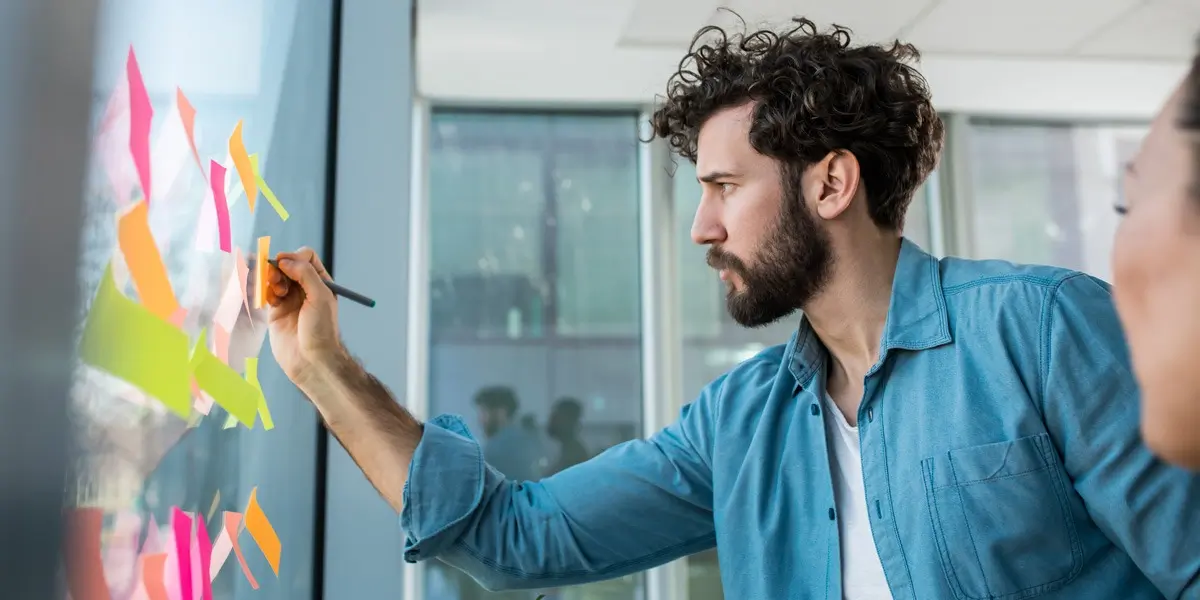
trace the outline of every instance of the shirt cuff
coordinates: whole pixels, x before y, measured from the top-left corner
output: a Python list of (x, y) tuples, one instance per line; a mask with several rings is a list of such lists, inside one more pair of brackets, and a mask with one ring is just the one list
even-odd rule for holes
[(400, 526), (405, 533), (404, 561), (412, 563), (435, 557), (454, 544), (469, 524), (469, 517), (479, 506), (483, 495), (486, 469), (480, 446), (473, 438), (461, 418), (451, 415), (439, 415), (425, 424), (421, 440), (414, 453), (403, 493)]

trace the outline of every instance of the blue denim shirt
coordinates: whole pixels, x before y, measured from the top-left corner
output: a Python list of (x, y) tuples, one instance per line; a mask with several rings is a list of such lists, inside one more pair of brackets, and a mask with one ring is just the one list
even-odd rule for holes
[[(902, 248), (878, 362), (868, 373), (858, 419), (864, 482), (874, 542), (895, 599), (956, 600), (1200, 598), (1200, 478), (1156, 460), (1139, 440), (1137, 391), (1108, 286), (1090, 276), (1055, 268), (931, 257), (907, 241)], [(717, 545), (726, 599), (841, 599), (839, 538), (821, 409), (828, 353), (804, 322), (786, 345), (769, 348), (710, 384), (674, 424), (646, 440), (631, 441), (540, 482), (509, 482), (483, 462), (480, 448), (457, 417), (439, 417), (428, 423), (411, 465), (400, 524), (406, 533), (405, 560), (439, 559), (464, 570), (489, 589), (534, 588), (575, 584), (621, 576)]]

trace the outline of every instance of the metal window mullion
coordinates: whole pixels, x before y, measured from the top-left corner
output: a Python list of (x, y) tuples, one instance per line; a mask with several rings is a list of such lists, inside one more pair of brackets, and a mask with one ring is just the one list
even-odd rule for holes
[[(407, 368), (404, 404), (409, 411), (420, 420), (428, 419), (430, 411), (429, 381), (430, 375), (430, 265), (431, 235), (429, 213), (429, 134), (431, 123), (431, 113), (428, 102), (414, 97), (412, 113), (412, 144), (410, 180), (409, 267), (407, 329)], [(403, 567), (403, 600), (424, 600), (425, 584), (425, 563), (417, 565), (405, 563)]]
[(964, 114), (955, 113), (946, 118), (948, 127), (947, 144), (942, 162), (939, 198), (942, 216), (945, 255), (968, 257), (975, 257), (974, 236), (974, 210), (971, 185), (970, 142), (970, 117)]
[[(639, 145), (639, 230), (643, 379), (643, 436), (652, 435), (671, 422), (681, 406), (682, 373), (680, 367), (681, 341), (678, 319), (679, 281), (677, 270), (677, 251), (674, 226), (674, 204), (671, 195), (671, 183), (666, 167), (672, 158), (664, 140), (656, 139)], [(685, 558), (646, 572), (646, 600), (685, 600), (688, 594), (687, 567)], [(649, 114), (642, 114), (640, 133), (641, 140), (650, 138)]]

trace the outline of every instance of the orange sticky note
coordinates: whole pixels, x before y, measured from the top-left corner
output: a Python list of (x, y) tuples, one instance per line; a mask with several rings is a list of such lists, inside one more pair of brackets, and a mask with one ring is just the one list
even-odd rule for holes
[(244, 123), (239, 120), (229, 140), (229, 151), (246, 194), (250, 211), (254, 211), (257, 192), (255, 173), (243, 141), (242, 129)]
[(120, 217), (118, 224), (119, 245), (141, 303), (154, 314), (165, 320), (170, 320), (180, 307), (172, 288), (158, 248), (151, 233), (148, 221), (148, 204), (144, 198), (133, 205), (131, 209)]
[(256, 500), (256, 488), (252, 488), (245, 515), (246, 528), (263, 553), (274, 572), (278, 577), (281, 551), (281, 543), (275, 531)]
[[(80, 508), (69, 511), (66, 518), (67, 540), (64, 550), (64, 557), (68, 587), (72, 598), (76, 600), (107, 600), (111, 598), (104, 571), (101, 553), (101, 535), (103, 524), (103, 514), (99, 508)], [(278, 551), (276, 551), (276, 565), (278, 560)], [(254, 502), (252, 491), (251, 502)]]
[(237, 538), (240, 532), (239, 527), (242, 521), (242, 514), (234, 512), (226, 512), (224, 522), (224, 534), (228, 539), (232, 547), (234, 553), (238, 559), (244, 574), (253, 589), (257, 590), (259, 585), (249, 568)]
[(270, 248), (270, 236), (258, 237), (256, 260), (256, 274), (255, 309), (262, 309), (266, 301), (266, 283), (267, 271)]
[(144, 589), (149, 600), (169, 600), (165, 582), (165, 569), (168, 553), (157, 553), (142, 556), (142, 581)]
[(177, 96), (176, 101), (186, 135), (197, 165), (199, 168), (203, 177), (207, 178), (207, 173), (205, 173), (202, 162), (199, 156), (195, 141), (195, 121), (196, 111), (190, 103), (180, 88), (177, 88)]

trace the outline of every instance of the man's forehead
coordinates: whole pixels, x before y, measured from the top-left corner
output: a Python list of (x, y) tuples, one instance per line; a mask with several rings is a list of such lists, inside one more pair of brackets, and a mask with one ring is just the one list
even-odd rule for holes
[(702, 177), (706, 172), (735, 172), (740, 164), (749, 159), (755, 152), (749, 142), (749, 133), (753, 110), (753, 104), (748, 103), (724, 109), (714, 114), (701, 126), (697, 140), (697, 170)]

